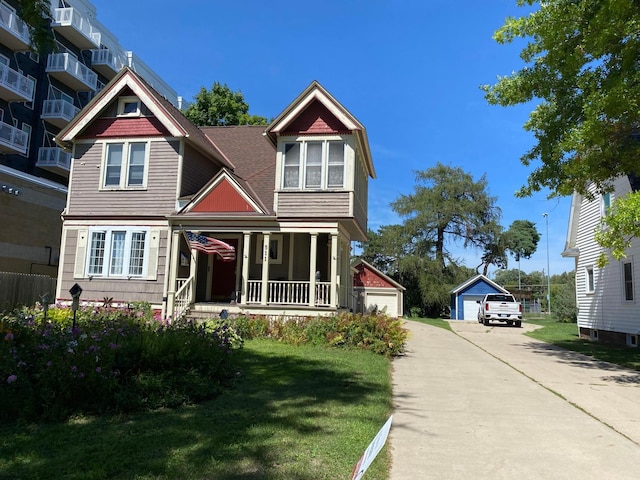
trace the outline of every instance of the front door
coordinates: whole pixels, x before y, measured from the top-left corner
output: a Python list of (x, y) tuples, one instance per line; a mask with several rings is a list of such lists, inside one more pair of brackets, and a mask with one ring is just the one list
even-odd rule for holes
[(213, 255), (212, 280), (211, 284), (212, 288), (211, 293), (211, 299), (215, 302), (228, 303), (235, 299), (236, 283), (236, 270), (238, 255), (238, 239), (224, 239), (223, 241), (234, 247), (236, 251), (236, 259), (232, 261), (224, 261), (217, 255)]

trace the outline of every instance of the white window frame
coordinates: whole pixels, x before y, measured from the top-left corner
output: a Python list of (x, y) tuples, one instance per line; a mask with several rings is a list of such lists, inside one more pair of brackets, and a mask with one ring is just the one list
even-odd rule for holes
[[(622, 267), (621, 271), (622, 275), (622, 298), (625, 303), (635, 303), (635, 295), (634, 274), (633, 261), (625, 261), (620, 263), (622, 263)], [(631, 298), (627, 298), (627, 283), (630, 283), (631, 291), (630, 289)], [(627, 278), (627, 274), (626, 267), (629, 266), (630, 270), (630, 278)]]
[(595, 274), (593, 265), (589, 265), (584, 267), (585, 279), (585, 292), (588, 294), (593, 294), (595, 291)]
[[(89, 278), (120, 278), (124, 279), (139, 278), (146, 278), (149, 264), (150, 234), (150, 227), (109, 226), (107, 227), (93, 227), (89, 229), (87, 240), (87, 251), (85, 267), (85, 275)], [(134, 235), (144, 234), (144, 245), (141, 272), (132, 272), (132, 246)], [(122, 261), (120, 265), (122, 271), (114, 271), (113, 261), (117, 258), (115, 255), (117, 247), (114, 235), (124, 233), (124, 242), (121, 247)], [(102, 233), (104, 242), (101, 257), (97, 257), (94, 247), (94, 237)], [(100, 270), (96, 270), (95, 266), (99, 266)]]
[[(118, 98), (118, 104), (117, 117), (137, 117), (141, 116), (141, 103), (139, 98), (134, 96), (127, 96)], [(130, 106), (134, 106), (135, 110), (131, 111), (127, 109)]]
[[(282, 264), (283, 240), (282, 234), (269, 234), (269, 241), (270, 245), (269, 250), (269, 264)], [(264, 235), (259, 233), (256, 245), (256, 263), (259, 264), (263, 262), (263, 251)]]
[(636, 334), (627, 334), (626, 337), (626, 345), (630, 347), (637, 348), (638, 346), (638, 335)]
[[(147, 186), (150, 150), (150, 141), (140, 140), (123, 140), (104, 142), (102, 155), (101, 190), (145, 190)], [(142, 183), (130, 185), (130, 179), (131, 145), (145, 144), (145, 150)], [(108, 154), (111, 148), (117, 145), (122, 145), (122, 154), (120, 168), (119, 180), (118, 184), (107, 185), (108, 161)]]
[[(283, 139), (281, 154), (282, 154), (281, 190), (288, 191), (325, 191), (344, 190), (346, 178), (348, 143), (346, 139), (338, 136), (330, 136), (326, 137), (301, 137), (297, 138)], [(308, 157), (307, 153), (310, 144), (321, 144), (321, 179), (320, 184), (308, 185), (307, 173), (308, 165), (307, 161)], [(342, 173), (342, 185), (329, 185), (329, 167), (337, 165), (336, 162), (330, 165), (329, 160), (329, 145), (332, 143), (339, 143), (343, 145)], [(290, 144), (299, 144), (299, 157), (297, 162), (298, 170), (298, 180), (296, 186), (286, 186), (285, 176), (286, 146)], [(315, 163), (312, 168), (318, 168)]]

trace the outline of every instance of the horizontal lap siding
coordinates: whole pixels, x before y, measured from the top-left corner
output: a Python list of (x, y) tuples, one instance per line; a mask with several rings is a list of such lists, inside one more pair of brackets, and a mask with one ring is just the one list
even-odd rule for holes
[(61, 299), (70, 299), (69, 289), (77, 282), (82, 288), (81, 301), (100, 302), (105, 298), (112, 298), (114, 302), (148, 302), (154, 304), (162, 303), (166, 263), (167, 231), (161, 230), (158, 253), (157, 278), (153, 280), (121, 279), (114, 279), (94, 277), (93, 279), (85, 278), (74, 278), (73, 274), (76, 257), (78, 230), (74, 228), (66, 230), (66, 242), (64, 255), (62, 259), (64, 272), (60, 287)]
[(185, 147), (182, 177), (182, 183), (180, 195), (191, 195), (198, 192), (221, 168), (199, 152), (188, 146)]
[(165, 215), (173, 212), (175, 208), (178, 161), (178, 142), (152, 141), (150, 149), (147, 190), (100, 190), (102, 169), (102, 155), (103, 147), (101, 143), (91, 144), (77, 144), (70, 187), (69, 215)]
[(302, 217), (306, 218), (310, 217), (321, 218), (339, 218), (352, 217), (354, 213), (350, 211), (350, 192), (278, 192), (278, 199), (277, 212), (279, 217)]
[[(594, 201), (582, 200), (579, 225), (576, 240), (576, 245), (580, 252), (576, 269), (576, 284), (578, 308), (578, 326), (583, 328), (632, 333), (638, 333), (640, 329), (640, 304), (638, 300), (640, 293), (640, 263), (636, 260), (640, 259), (640, 241), (634, 239), (626, 257), (620, 261), (610, 258), (608, 265), (600, 269), (594, 265), (602, 249), (594, 240), (594, 231), (600, 228), (601, 210), (601, 199), (597, 197)], [(633, 262), (634, 290), (635, 301), (629, 302), (624, 299), (623, 266), (624, 262)], [(630, 189), (626, 177), (620, 177), (615, 184), (615, 195), (612, 195), (612, 201), (625, 195)], [(586, 267), (593, 266), (595, 291), (591, 294), (586, 293), (587, 285)]]

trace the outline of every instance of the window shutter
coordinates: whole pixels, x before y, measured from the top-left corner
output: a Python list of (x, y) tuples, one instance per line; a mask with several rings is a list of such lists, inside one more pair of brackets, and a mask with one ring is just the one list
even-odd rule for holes
[(157, 228), (151, 228), (149, 234), (149, 247), (148, 251), (149, 253), (148, 260), (147, 273), (146, 280), (157, 280), (158, 259), (161, 229)]
[(88, 229), (84, 228), (77, 230), (77, 237), (76, 252), (74, 268), (74, 278), (84, 278), (85, 276), (86, 253), (88, 241)]

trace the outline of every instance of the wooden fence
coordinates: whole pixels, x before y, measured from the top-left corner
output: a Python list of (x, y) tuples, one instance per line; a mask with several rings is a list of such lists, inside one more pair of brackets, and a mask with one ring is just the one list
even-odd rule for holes
[(17, 307), (24, 306), (31, 306), (40, 301), (42, 296), (48, 293), (51, 299), (55, 299), (56, 285), (56, 279), (48, 276), (5, 272), (0, 272), (0, 310), (10, 311)]

